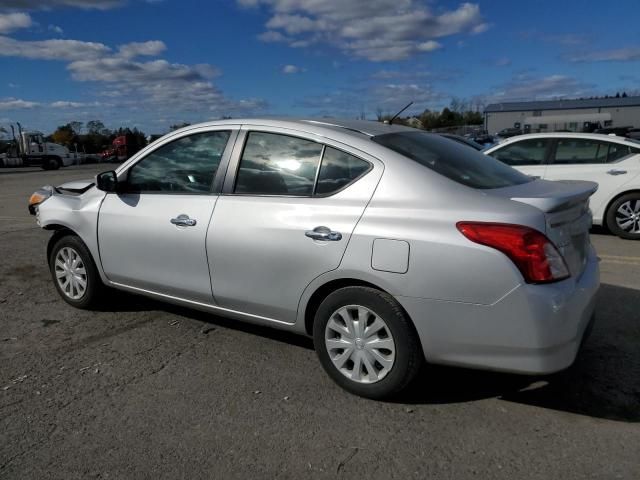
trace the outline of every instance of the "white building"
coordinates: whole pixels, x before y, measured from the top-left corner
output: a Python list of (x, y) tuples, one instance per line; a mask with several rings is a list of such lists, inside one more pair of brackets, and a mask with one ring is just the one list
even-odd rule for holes
[(579, 132), (586, 131), (591, 131), (595, 128), (606, 127), (640, 127), (640, 96), (630, 97), (590, 99), (496, 103), (487, 106), (484, 113), (486, 130), (492, 134), (496, 133), (505, 128), (518, 128), (528, 132), (542, 132), (564, 130)]

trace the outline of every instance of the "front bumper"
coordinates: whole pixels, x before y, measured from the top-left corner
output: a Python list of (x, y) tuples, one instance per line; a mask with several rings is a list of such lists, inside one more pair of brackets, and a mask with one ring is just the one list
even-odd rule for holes
[(421, 341), (426, 360), (433, 363), (526, 374), (547, 374), (565, 369), (573, 363), (580, 347), (587, 327), (593, 322), (596, 294), (599, 287), (599, 269), (597, 257), (592, 247), (585, 268), (579, 277), (552, 284), (539, 285), (521, 284), (494, 304), (486, 305), (452, 302), (400, 296), (396, 297), (413, 321)]

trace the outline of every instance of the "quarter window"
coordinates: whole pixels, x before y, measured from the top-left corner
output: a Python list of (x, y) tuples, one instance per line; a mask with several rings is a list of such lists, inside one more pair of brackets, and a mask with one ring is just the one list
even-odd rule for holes
[(285, 135), (262, 132), (250, 132), (248, 136), (240, 163), (235, 188), (235, 193), (277, 195), (312, 196), (315, 179), (324, 146), (315, 142)]
[(324, 195), (336, 192), (356, 180), (370, 169), (370, 164), (367, 162), (342, 151), (326, 146), (321, 165), (316, 188), (316, 193)]
[(197, 194), (209, 193), (223, 153), (230, 135), (230, 131), (216, 131), (195, 134), (175, 140), (155, 150), (133, 166), (129, 171), (127, 184), (129, 192), (165, 193), (182, 193)]
[(632, 149), (629, 146), (625, 145), (611, 143), (609, 145), (609, 149), (608, 153), (607, 162), (614, 162), (634, 153)]
[(549, 139), (530, 139), (512, 143), (491, 153), (490, 155), (500, 161), (508, 165), (515, 166), (540, 165), (544, 163), (547, 149), (549, 144)]

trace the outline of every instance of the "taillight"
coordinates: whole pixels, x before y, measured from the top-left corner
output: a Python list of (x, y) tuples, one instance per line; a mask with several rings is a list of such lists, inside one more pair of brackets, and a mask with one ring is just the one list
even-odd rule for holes
[(494, 248), (502, 252), (513, 261), (520, 271), (527, 283), (547, 283), (561, 280), (569, 277), (570, 275), (564, 259), (555, 246), (545, 235), (538, 231), (529, 227), (519, 225), (495, 223), (471, 222), (458, 222), (456, 226), (461, 233), (471, 241)]

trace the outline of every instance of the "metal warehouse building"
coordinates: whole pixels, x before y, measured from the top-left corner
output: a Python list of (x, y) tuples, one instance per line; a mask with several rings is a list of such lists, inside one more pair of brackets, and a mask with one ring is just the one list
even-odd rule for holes
[(543, 101), (497, 103), (488, 105), (485, 110), (485, 129), (492, 134), (506, 128), (519, 128), (526, 132), (541, 132), (563, 130), (567, 130), (579, 132), (586, 131), (592, 131), (596, 128), (607, 127), (621, 127), (625, 126), (640, 127), (640, 96), (629, 97), (569, 100)]

